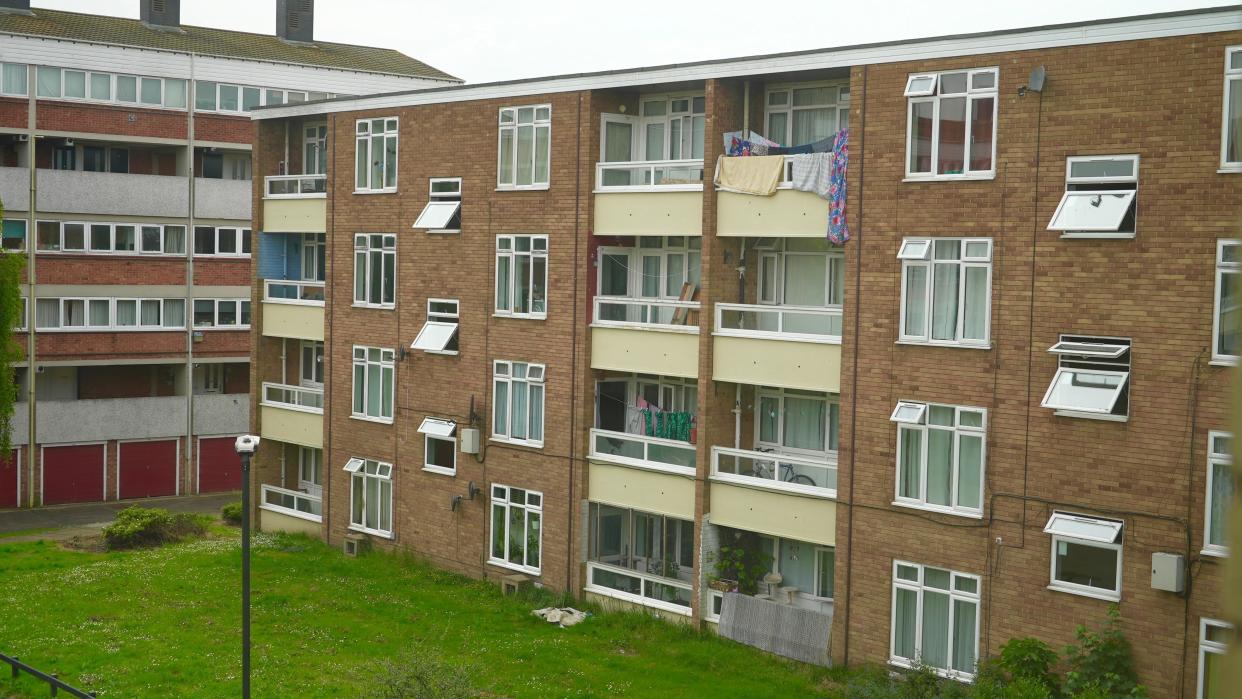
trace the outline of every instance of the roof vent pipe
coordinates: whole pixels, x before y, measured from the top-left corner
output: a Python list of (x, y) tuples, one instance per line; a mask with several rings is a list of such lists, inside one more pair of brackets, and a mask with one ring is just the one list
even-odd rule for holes
[(160, 30), (169, 30), (181, 32), (180, 23), (180, 0), (140, 0), (140, 21), (149, 28)]
[(314, 9), (314, 0), (277, 0), (276, 35), (281, 39), (288, 42), (303, 43), (313, 43)]

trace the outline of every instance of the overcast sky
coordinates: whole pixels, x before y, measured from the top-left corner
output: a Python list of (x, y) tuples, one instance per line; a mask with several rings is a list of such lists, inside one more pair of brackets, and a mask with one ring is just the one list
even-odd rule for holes
[[(316, 0), (315, 38), (393, 48), (471, 82), (480, 82), (652, 65), (1038, 25), (1226, 5), (1230, 0), (1037, 0), (942, 0), (938, 2), (874, 0), (862, 3), (830, 2), (826, 0), (785, 0), (777, 5), (735, 0), (690, 1), (640, 0), (607, 5), (593, 0), (447, 0)], [(273, 34), (276, 0), (182, 0), (182, 23)], [(140, 0), (33, 0), (33, 6), (138, 18)]]

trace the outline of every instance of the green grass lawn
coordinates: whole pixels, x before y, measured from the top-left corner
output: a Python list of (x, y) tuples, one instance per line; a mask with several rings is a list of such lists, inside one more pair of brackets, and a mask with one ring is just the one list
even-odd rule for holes
[[(401, 557), (375, 553), (355, 560), (306, 537), (258, 536), (253, 567), (253, 694), (257, 697), (365, 697), (372, 691), (381, 662), (407, 658), (415, 645), (461, 671), (477, 691), (495, 697), (627, 696), (634, 697), (798, 697), (828, 694), (831, 671), (788, 662), (743, 646), (638, 614), (599, 613), (578, 626), (564, 630), (531, 616), (530, 609), (550, 601), (501, 597), (496, 586), (450, 574)], [(0, 544), (0, 650), (104, 697), (234, 697), (240, 692), (240, 553), (237, 534), (232, 530), (215, 538), (153, 550), (100, 554), (69, 551), (52, 542)], [(0, 667), (0, 697), (46, 697), (47, 688), (26, 677), (14, 683)]]

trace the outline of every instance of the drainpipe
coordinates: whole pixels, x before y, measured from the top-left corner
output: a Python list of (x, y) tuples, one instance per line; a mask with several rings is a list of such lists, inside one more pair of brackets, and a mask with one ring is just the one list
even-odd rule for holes
[(36, 284), (36, 237), (37, 180), (36, 167), (37, 152), (36, 143), (37, 107), (36, 66), (32, 64), (27, 67), (27, 84), (29, 89), (27, 135), (29, 190), (27, 233), (26, 237), (28, 293), (27, 314), (27, 391), (28, 413), (27, 458), (28, 507), (33, 508), (35, 504), (35, 491), (34, 487), (36, 463), (35, 455), (37, 414), (36, 399)]
[(741, 417), (742, 411), (741, 407), (742, 397), (742, 386), (738, 382), (735, 386), (735, 405), (732, 411), (735, 419), (735, 430), (734, 449), (740, 449), (741, 426)]
[[(184, 472), (187, 479), (192, 472), (193, 450), (194, 391), (193, 360), (194, 325), (193, 320), (194, 292), (194, 267), (193, 258), (196, 191), (194, 166), (195, 110), (194, 89), (187, 89), (187, 184), (188, 190), (185, 241), (186, 269), (186, 286), (184, 315), (186, 344), (186, 423), (185, 427), (187, 447), (184, 451)], [(195, 88), (195, 54), (191, 52), (188, 88)], [(191, 477), (186, 490), (187, 494), (194, 492), (196, 484)]]
[(743, 138), (747, 138), (749, 134), (750, 91), (751, 85), (751, 81), (747, 80), (743, 84)]
[(280, 375), (281, 379), (281, 383), (288, 383), (287, 372), (287, 338), (281, 337), (281, 352), (280, 357), (281, 367), (281, 371)]

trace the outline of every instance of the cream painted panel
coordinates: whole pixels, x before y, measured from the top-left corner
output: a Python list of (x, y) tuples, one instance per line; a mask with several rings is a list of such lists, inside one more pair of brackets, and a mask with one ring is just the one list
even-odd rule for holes
[(296, 534), (301, 533), (318, 539), (322, 533), (322, 525), (318, 523), (271, 510), (260, 508), (260, 530), (267, 532), (284, 532)]
[(645, 373), (692, 378), (697, 378), (699, 334), (656, 330), (604, 327), (592, 327), (591, 367), (597, 369)]
[(822, 238), (826, 236), (829, 206), (827, 201), (812, 193), (789, 189), (777, 191), (774, 195), (769, 197), (723, 192), (717, 194), (718, 217), (717, 224), (717, 235), (724, 237), (791, 237)]
[[(652, 614), (652, 608), (591, 591), (584, 591), (584, 599), (599, 606), (603, 610), (611, 612), (634, 612), (644, 614)], [(692, 621), (689, 615), (659, 612), (659, 617), (667, 622), (683, 624), (688, 624)]]
[(308, 198), (304, 199), (269, 199), (263, 201), (263, 231), (271, 233), (304, 232), (326, 232), (326, 198)]
[(323, 341), (324, 337), (324, 308), (320, 306), (264, 302), (262, 306), (262, 334), (271, 337), (282, 337)]
[(263, 405), (261, 409), (261, 438), (316, 448), (323, 448), (323, 415), (271, 406)]
[(702, 201), (703, 195), (701, 191), (677, 191), (673, 192), (616, 192), (595, 194), (594, 234), (599, 235), (649, 235), (702, 236)]
[(840, 393), (841, 345), (782, 340), (723, 336), (714, 336), (713, 341), (713, 379), (728, 382)]
[(710, 487), (711, 523), (730, 527), (835, 547), (836, 501), (713, 482)]
[(589, 500), (654, 513), (672, 516), (687, 520), (694, 520), (694, 478), (593, 461), (589, 464)]

